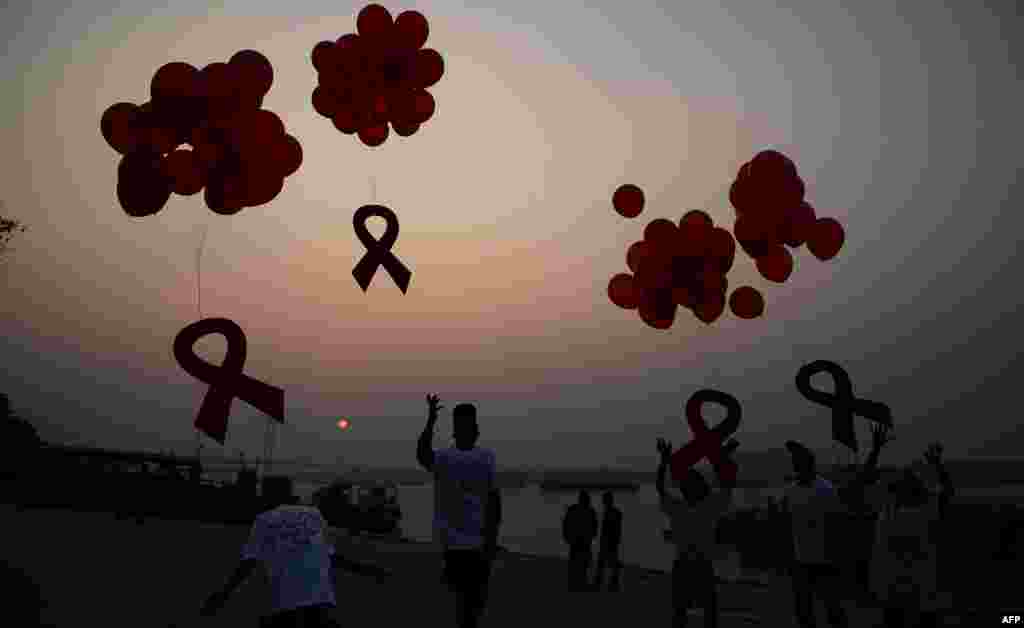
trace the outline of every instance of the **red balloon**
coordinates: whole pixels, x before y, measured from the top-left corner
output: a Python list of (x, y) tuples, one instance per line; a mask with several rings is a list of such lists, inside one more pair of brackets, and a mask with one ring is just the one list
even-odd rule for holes
[(245, 153), (263, 153), (283, 138), (285, 134), (285, 127), (279, 116), (269, 110), (259, 109), (240, 114), (233, 121), (231, 132), (232, 145)]
[(713, 227), (707, 239), (707, 250), (708, 254), (718, 265), (721, 272), (726, 273), (731, 269), (735, 257), (736, 249), (736, 244), (733, 235), (726, 229), (719, 227)]
[(671, 328), (675, 318), (677, 306), (673, 301), (671, 290), (655, 290), (643, 296), (638, 304), (638, 312), (641, 319), (650, 327), (662, 330)]
[(424, 89), (420, 89), (413, 94), (413, 121), (419, 124), (427, 122), (433, 115), (436, 109), (436, 104), (432, 95)]
[(389, 134), (389, 128), (387, 124), (372, 126), (362, 128), (358, 132), (360, 140), (367, 146), (372, 147), (378, 146), (386, 140)]
[(754, 288), (748, 286), (744, 286), (734, 290), (729, 299), (729, 305), (731, 310), (737, 317), (745, 319), (751, 319), (759, 317), (763, 314), (765, 304), (761, 293)]
[(754, 188), (754, 184), (748, 175), (748, 178), (738, 179), (731, 184), (730, 188), (729, 197), (730, 203), (738, 214), (751, 211), (757, 203), (758, 196)]
[(348, 54), (357, 51), (362, 41), (357, 33), (348, 33), (338, 38), (336, 41), (337, 50), (344, 54)]
[(680, 306), (692, 309), (700, 303), (703, 295), (699, 291), (695, 290), (688, 286), (675, 286), (672, 288), (673, 302)]
[(724, 297), (727, 286), (727, 281), (724, 275), (712, 267), (708, 267), (700, 273), (702, 300), (706, 300), (716, 297)]
[(273, 81), (273, 67), (267, 58), (262, 54), (253, 50), (243, 50), (236, 53), (230, 58), (229, 63), (237, 68), (243, 84), (260, 95), (266, 94), (271, 88)]
[(716, 294), (707, 298), (698, 304), (694, 309), (695, 316), (704, 323), (709, 325), (718, 319), (723, 314), (725, 307), (725, 300), (723, 295)]
[(675, 225), (672, 221), (662, 218), (651, 220), (644, 230), (644, 240), (649, 242), (659, 249), (672, 250), (677, 243), (679, 233)]
[(190, 64), (182, 62), (171, 62), (160, 67), (153, 76), (150, 87), (150, 92), (152, 101), (169, 100), (179, 100), (197, 96), (199, 70)]
[(662, 252), (654, 248), (652, 254), (643, 257), (639, 262), (639, 270), (636, 274), (636, 279), (643, 288), (652, 289), (671, 289), (673, 282), (672, 260)]
[(287, 134), (276, 142), (271, 152), (271, 161), (276, 164), (280, 176), (285, 177), (290, 176), (298, 170), (302, 163), (303, 157), (303, 153), (301, 145), (298, 140), (293, 136)]
[(814, 256), (823, 261), (829, 260), (837, 255), (845, 241), (845, 234), (843, 228), (839, 222), (831, 218), (819, 218), (815, 223), (807, 242), (808, 248)]
[(608, 290), (608, 295), (613, 304), (624, 309), (637, 309), (640, 298), (640, 287), (635, 281), (632, 275), (623, 273), (619, 273), (612, 277), (609, 283)]
[(803, 200), (798, 204), (792, 206), (787, 213), (786, 219), (783, 228), (783, 242), (792, 248), (797, 248), (806, 242), (814, 226), (817, 218), (813, 206)]
[(681, 228), (688, 224), (696, 224), (708, 227), (713, 227), (713, 221), (709, 214), (701, 210), (690, 210), (680, 219), (679, 224)]
[(324, 40), (317, 43), (314, 47), (311, 53), (311, 60), (314, 67), (318, 72), (323, 72), (329, 67), (331, 55), (334, 48), (334, 42)]
[(355, 134), (359, 129), (359, 124), (354, 110), (347, 108), (337, 110), (332, 119), (333, 124), (338, 130), (347, 135)]
[(776, 226), (763, 216), (750, 213), (743, 213), (737, 219), (734, 226), (735, 238), (746, 253), (755, 259), (767, 253), (772, 244), (777, 243), (775, 236)]
[(628, 248), (627, 253), (626, 260), (628, 268), (635, 274), (639, 272), (640, 265), (643, 259), (653, 254), (653, 247), (647, 241), (639, 241), (634, 243)]
[(338, 105), (334, 96), (330, 91), (322, 85), (318, 85), (313, 91), (312, 96), (312, 104), (315, 110), (322, 116), (329, 118), (333, 117)]
[(114, 150), (123, 155), (134, 151), (139, 144), (141, 133), (139, 107), (133, 103), (121, 102), (108, 107), (102, 115), (100, 127), (102, 136)]
[(395, 20), (395, 28), (398, 39), (401, 45), (407, 49), (414, 50), (421, 48), (427, 41), (429, 34), (429, 27), (426, 19), (420, 12), (413, 10), (408, 10), (399, 14)]
[(794, 163), (786, 155), (774, 150), (765, 150), (758, 153), (750, 163), (750, 174), (759, 178), (771, 179), (776, 178), (783, 179), (798, 176), (797, 170)]
[(396, 134), (402, 137), (408, 137), (414, 134), (420, 127), (420, 125), (416, 123), (400, 122), (392, 121), (391, 123), (392, 127)]
[(154, 153), (146, 151), (137, 151), (124, 156), (118, 166), (117, 197), (125, 212), (134, 217), (140, 217), (154, 214), (164, 207), (171, 194), (171, 182), (164, 172), (161, 157)]
[(643, 210), (645, 199), (643, 191), (637, 186), (633, 184), (625, 184), (618, 187), (613, 195), (612, 203), (617, 213), (627, 218), (633, 218), (639, 215)]
[(421, 49), (416, 54), (414, 65), (414, 73), (418, 86), (424, 88), (430, 87), (438, 82), (444, 74), (444, 64), (443, 57), (435, 49)]
[(784, 247), (780, 245), (772, 245), (769, 251), (764, 255), (756, 258), (756, 265), (759, 272), (764, 278), (777, 283), (784, 283), (790, 276), (793, 270), (794, 264), (793, 259), (789, 251)]
[(246, 207), (254, 207), (268, 203), (275, 199), (279, 195), (283, 188), (283, 177), (279, 176), (256, 176), (247, 180), (247, 186), (244, 203)]
[(393, 20), (389, 11), (383, 6), (376, 4), (370, 4), (363, 8), (359, 13), (357, 17), (357, 29), (360, 36), (373, 36), (382, 35), (393, 26)]
[(164, 157), (163, 162), (164, 173), (170, 179), (173, 192), (177, 194), (187, 196), (196, 194), (202, 190), (206, 177), (206, 172), (193, 150), (179, 149), (171, 152)]

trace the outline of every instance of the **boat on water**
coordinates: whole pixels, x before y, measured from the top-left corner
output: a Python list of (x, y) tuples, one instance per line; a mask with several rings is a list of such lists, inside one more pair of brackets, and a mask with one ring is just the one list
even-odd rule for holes
[(393, 536), (401, 533), (400, 524), (402, 512), (398, 502), (398, 487), (394, 482), (374, 481), (358, 482), (342, 479), (319, 489), (313, 493), (311, 503), (319, 509), (330, 526), (348, 530), (351, 535), (366, 533), (370, 535)]

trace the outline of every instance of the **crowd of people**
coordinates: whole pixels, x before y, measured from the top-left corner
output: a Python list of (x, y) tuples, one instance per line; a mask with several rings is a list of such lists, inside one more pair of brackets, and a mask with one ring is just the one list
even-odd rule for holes
[[(814, 627), (816, 601), (822, 602), (829, 625), (845, 628), (849, 622), (843, 603), (855, 588), (860, 599), (882, 608), (886, 628), (938, 626), (938, 576), (945, 534), (944, 525), (953, 487), (939, 444), (930, 445), (923, 457), (936, 472), (938, 489), (930, 487), (910, 465), (895, 482), (880, 482), (879, 455), (890, 438), (887, 427), (878, 424), (873, 430), (870, 455), (854, 476), (838, 486), (819, 474), (814, 453), (796, 440), (785, 442), (794, 473), (775, 509), (785, 538), (768, 537), (760, 543), (777, 543), (786, 557), (784, 566), (792, 584), (794, 617), (800, 628)], [(433, 449), (433, 436), (442, 406), (437, 395), (427, 395), (428, 419), (416, 445), (416, 461), (434, 476), (434, 532), (443, 560), (442, 579), (453, 593), (457, 628), (476, 628), (484, 615), (502, 518), (502, 498), (496, 482), (496, 452), (476, 445), (480, 435), (475, 405), (458, 403), (452, 411), (454, 447)], [(258, 516), (238, 568), (224, 588), (211, 596), (202, 607), (206, 616), (215, 613), (253, 569), (262, 564), (268, 572), (274, 593), (273, 614), (266, 618), (264, 626), (335, 626), (329, 612), (335, 605), (332, 566), (388, 581), (391, 571), (345, 559), (325, 539), (326, 524), (316, 508), (297, 505), (286, 478), (282, 485), (273, 489), (277, 506)], [(666, 477), (673, 451), (671, 443), (658, 438), (656, 484), (661, 509), (670, 522), (674, 553), (671, 580), (672, 626), (687, 626), (689, 609), (702, 607), (705, 627), (719, 625), (718, 583), (714, 563), (723, 547), (718, 541), (719, 525), (734, 507), (735, 480), (719, 480), (716, 488), (694, 467), (667, 485)], [(567, 584), (569, 592), (603, 591), (605, 573), (611, 571), (607, 591), (619, 591), (623, 514), (610, 491), (603, 494), (603, 515), (600, 520), (587, 492), (583, 491), (565, 513), (561, 532), (568, 547)], [(739, 444), (733, 439), (723, 445), (724, 456), (731, 456)], [(593, 561), (593, 543), (599, 538), (597, 560)]]

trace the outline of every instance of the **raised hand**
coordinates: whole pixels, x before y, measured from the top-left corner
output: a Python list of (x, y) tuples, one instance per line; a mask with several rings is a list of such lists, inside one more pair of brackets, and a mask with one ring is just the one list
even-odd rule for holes
[(935, 442), (929, 446), (924, 455), (925, 460), (935, 466), (941, 465), (942, 459), (943, 446), (939, 443)]
[(440, 398), (436, 395), (428, 394), (426, 398), (427, 400), (429, 412), (429, 416), (433, 418), (437, 418), (439, 410), (444, 406), (440, 404)]
[(871, 427), (872, 447), (877, 450), (880, 450), (884, 445), (893, 440), (890, 434), (890, 427), (880, 423), (876, 423)]
[(657, 442), (657, 449), (660, 455), (662, 462), (667, 463), (671, 455), (672, 451), (672, 447), (670, 442), (658, 437)]

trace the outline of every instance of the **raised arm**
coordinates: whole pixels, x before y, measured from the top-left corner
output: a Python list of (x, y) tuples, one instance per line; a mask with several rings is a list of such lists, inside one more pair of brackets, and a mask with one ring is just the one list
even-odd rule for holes
[(420, 465), (428, 471), (432, 471), (434, 463), (434, 452), (432, 446), (434, 428), (438, 418), (438, 413), (442, 406), (437, 395), (431, 395), (427, 394), (428, 412), (428, 417), (426, 425), (418, 440), (417, 449), (417, 460)]
[(672, 447), (670, 442), (663, 439), (659, 438), (656, 445), (660, 458), (659, 466), (657, 471), (656, 488), (660, 497), (665, 497), (665, 474), (670, 460)]

